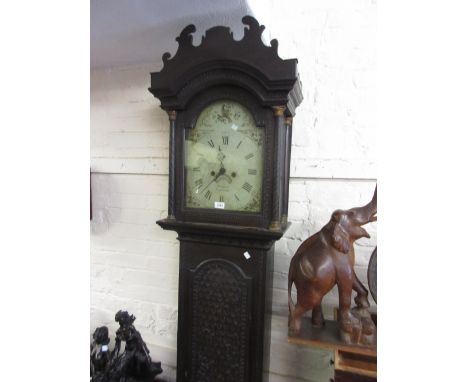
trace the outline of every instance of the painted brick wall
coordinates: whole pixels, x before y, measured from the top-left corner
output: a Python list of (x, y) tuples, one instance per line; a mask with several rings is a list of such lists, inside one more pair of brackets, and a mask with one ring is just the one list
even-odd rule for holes
[[(258, 15), (261, 22), (270, 26), (266, 33), (279, 40), (279, 53), (284, 58), (297, 57), (305, 97), (294, 120), (289, 209), (289, 219), (293, 223), (283, 239), (276, 244), (275, 261), (271, 377), (273, 382), (298, 381), (328, 381), (331, 374), (329, 352), (288, 344), (286, 340), (287, 322), (287, 275), (290, 259), (301, 242), (324, 225), (333, 210), (361, 205), (370, 201), (376, 180), (375, 53), (375, 5), (373, 1), (344, 1), (312, 1), (302, 4), (300, 10), (281, 7), (277, 2), (271, 2), (264, 20)], [(127, 309), (137, 316), (136, 325), (149, 346), (153, 358), (162, 360), (166, 378), (174, 380), (176, 360), (178, 258), (178, 243), (175, 233), (161, 230), (154, 221), (167, 215), (168, 122), (166, 114), (159, 109), (157, 100), (147, 91), (150, 72), (161, 69), (161, 62), (129, 67), (92, 70), (91, 77), (91, 158), (94, 219), (91, 223), (91, 328), (105, 324), (115, 331), (114, 313), (120, 309)], [(361, 280), (367, 285), (367, 264), (377, 239), (377, 223), (372, 223), (368, 229), (372, 239), (361, 239), (356, 246), (356, 271)], [(327, 315), (337, 303), (336, 290), (324, 300)]]

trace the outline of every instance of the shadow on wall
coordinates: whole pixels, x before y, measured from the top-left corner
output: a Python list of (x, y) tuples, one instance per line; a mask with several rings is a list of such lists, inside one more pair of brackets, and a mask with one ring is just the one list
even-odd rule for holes
[(117, 188), (116, 184), (112, 176), (103, 176), (98, 173), (92, 173), (91, 178), (91, 199), (92, 207), (91, 234), (94, 235), (99, 235), (108, 232), (113, 222), (117, 221), (118, 215), (120, 214), (119, 209), (113, 209), (111, 215), (111, 200), (119, 197), (115, 191)]

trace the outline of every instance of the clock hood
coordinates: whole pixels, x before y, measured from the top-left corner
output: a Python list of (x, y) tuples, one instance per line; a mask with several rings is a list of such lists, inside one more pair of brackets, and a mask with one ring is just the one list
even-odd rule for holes
[(282, 60), (277, 53), (278, 43), (275, 39), (270, 42), (271, 46), (264, 45), (261, 36), (265, 27), (259, 24), (257, 20), (250, 16), (245, 16), (241, 20), (246, 26), (243, 38), (237, 42), (234, 38), (233, 34), (228, 27), (219, 26), (208, 29), (203, 37), (200, 45), (193, 46), (193, 34), (196, 30), (195, 26), (191, 24), (184, 28), (176, 40), (180, 44), (176, 53), (172, 59), (170, 53), (165, 53), (162, 58), (164, 65), (161, 71), (151, 73), (151, 86), (149, 90), (154, 96), (160, 99), (162, 108), (167, 111), (184, 109), (191, 98), (207, 87), (222, 85), (231, 85), (241, 87), (248, 90), (256, 96), (262, 105), (266, 106), (285, 105), (287, 109), (287, 115), (295, 115), (295, 109), (303, 99), (300, 80), (297, 69), (297, 59)]

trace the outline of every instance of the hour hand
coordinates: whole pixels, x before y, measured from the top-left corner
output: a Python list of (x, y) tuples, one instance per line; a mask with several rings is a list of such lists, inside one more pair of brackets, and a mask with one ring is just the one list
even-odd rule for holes
[(222, 152), (219, 146), (218, 148), (219, 152), (218, 153), (217, 158), (222, 164), (222, 162), (226, 157)]

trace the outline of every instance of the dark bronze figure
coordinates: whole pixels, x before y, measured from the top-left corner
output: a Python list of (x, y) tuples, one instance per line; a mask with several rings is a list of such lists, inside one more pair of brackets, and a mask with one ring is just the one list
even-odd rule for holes
[[(91, 382), (150, 382), (154, 381), (156, 375), (160, 374), (162, 371), (160, 362), (152, 362), (148, 349), (140, 334), (133, 325), (136, 318), (125, 311), (118, 311), (115, 317), (120, 326), (116, 333), (115, 347), (110, 358), (110, 362), (107, 362), (103, 370), (100, 363), (99, 372), (93, 372), (93, 364), (92, 362)], [(107, 334), (107, 327), (102, 327), (95, 330), (95, 336)], [(120, 353), (122, 340), (125, 342), (124, 352)], [(93, 351), (91, 355), (93, 361)], [(107, 336), (107, 343), (109, 342)], [(93, 343), (97, 342), (96, 339)]]
[[(369, 238), (369, 233), (361, 226), (377, 220), (377, 186), (373, 198), (370, 203), (362, 207), (335, 211), (330, 220), (321, 230), (303, 242), (291, 260), (288, 279), (289, 317), (289, 328), (292, 334), (300, 331), (301, 318), (306, 311), (312, 310), (312, 325), (321, 327), (324, 323), (321, 305), (323, 296), (327, 293), (336, 285), (338, 286), (339, 298), (338, 320), (340, 329), (340, 338), (347, 343), (356, 343), (371, 345), (375, 343), (375, 326), (368, 311), (368, 292), (354, 272), (354, 265), (355, 257), (353, 245), (356, 240), (363, 237)], [(297, 290), (297, 304), (294, 306), (291, 296), (291, 289), (293, 282)], [(351, 309), (351, 303), (352, 289), (358, 292), (355, 300), (358, 307)]]
[(90, 368), (91, 376), (93, 381), (97, 381), (102, 380), (103, 374), (104, 374), (111, 359), (109, 347), (108, 345), (110, 341), (108, 333), (108, 328), (104, 326), (96, 328), (96, 329), (93, 335), (93, 342), (91, 343), (90, 356)]

